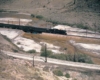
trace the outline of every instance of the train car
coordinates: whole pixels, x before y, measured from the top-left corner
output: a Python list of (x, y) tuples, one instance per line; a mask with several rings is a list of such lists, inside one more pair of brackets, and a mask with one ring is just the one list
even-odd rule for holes
[(26, 32), (35, 33), (33, 32), (38, 33), (42, 33), (43, 32), (48, 33), (59, 34), (63, 35), (67, 35), (65, 30), (51, 29), (43, 28), (30, 26), (24, 26), (20, 25), (8, 24), (0, 23), (0, 27), (2, 27), (9, 28), (22, 30)]

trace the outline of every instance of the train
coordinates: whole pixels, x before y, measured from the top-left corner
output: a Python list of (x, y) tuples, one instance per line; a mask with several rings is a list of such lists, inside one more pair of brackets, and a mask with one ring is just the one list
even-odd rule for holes
[(43, 28), (31, 26), (26, 26), (20, 25), (8, 24), (0, 23), (0, 27), (2, 28), (6, 28), (17, 29), (25, 31), (24, 32), (37, 33), (44, 33), (42, 32), (49, 33), (58, 34), (63, 35), (67, 35), (66, 31), (64, 30), (53, 29)]

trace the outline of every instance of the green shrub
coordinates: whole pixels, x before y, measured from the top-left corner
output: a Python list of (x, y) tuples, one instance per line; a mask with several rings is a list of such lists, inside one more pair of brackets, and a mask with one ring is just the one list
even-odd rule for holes
[(46, 49), (48, 48), (44, 47), (46, 48), (42, 47), (41, 50), (41, 56), (42, 56), (46, 57), (44, 56), (48, 57), (62, 60), (66, 60), (76, 62), (89, 63), (93, 64), (91, 63), (93, 63), (90, 57), (85, 54), (78, 53), (74, 53), (74, 55), (72, 54), (53, 54), (52, 51)]
[(71, 61), (76, 62), (89, 63), (93, 64), (93, 63), (90, 57), (84, 54), (78, 53), (73, 54), (75, 55), (71, 54), (53, 54), (52, 51), (48, 50), (46, 51), (46, 55), (44, 50), (43, 49), (41, 52), (41, 56), (48, 56), (46, 57), (57, 59)]
[(66, 55), (64, 54), (53, 54), (48, 57), (58, 59), (62, 60), (66, 60)]
[(86, 26), (82, 24), (84, 23), (79, 23), (81, 24), (75, 24), (78, 28), (85, 29), (90, 29)]
[(6, 10), (0, 9), (0, 12), (6, 12)]
[(36, 51), (34, 50), (31, 50), (27, 51), (27, 53), (36, 53)]
[(58, 76), (63, 76), (63, 73), (59, 70), (54, 70), (53, 73)]
[(70, 61), (74, 61), (74, 55), (70, 54), (67, 54), (66, 56), (66, 60)]
[(66, 73), (65, 76), (66, 78), (70, 78), (70, 74), (68, 73)]
[(14, 50), (12, 51), (16, 53), (17, 52), (19, 51), (15, 49), (11, 49)]
[(41, 52), (41, 56), (45, 56), (43, 57), (47, 56), (48, 57), (53, 54), (52, 51), (48, 50), (47, 49), (45, 54), (45, 50), (42, 50)]
[(75, 56), (76, 58), (77, 63), (78, 62), (87, 63), (91, 63), (92, 64), (93, 63), (91, 59), (88, 55), (84, 54), (77, 53)]
[(36, 18), (41, 19), (43, 19), (43, 16), (41, 15), (37, 15)]
[(34, 18), (36, 16), (34, 14), (30, 14), (32, 15), (30, 16)]

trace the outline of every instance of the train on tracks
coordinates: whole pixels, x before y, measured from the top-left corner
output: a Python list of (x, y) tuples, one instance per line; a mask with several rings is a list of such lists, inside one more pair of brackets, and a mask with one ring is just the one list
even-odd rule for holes
[(30, 26), (16, 25), (12, 24), (8, 24), (0, 23), (0, 27), (5, 28), (17, 29), (22, 30), (25, 32), (36, 33), (44, 33), (42, 32), (49, 33), (58, 34), (63, 35), (67, 35), (65, 30), (52, 29), (44, 28), (36, 27)]

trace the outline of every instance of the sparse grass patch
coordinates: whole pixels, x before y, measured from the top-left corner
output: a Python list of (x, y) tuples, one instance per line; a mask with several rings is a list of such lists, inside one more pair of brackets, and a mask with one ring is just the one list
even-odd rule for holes
[(44, 80), (37, 72), (33, 75), (33, 79), (40, 80)]
[(36, 50), (32, 50), (34, 49), (27, 51), (27, 53), (32, 53), (30, 54), (35, 53), (36, 53)]
[[(84, 38), (81, 37), (67, 36), (63, 38), (54, 36), (50, 36), (43, 34), (32, 34), (26, 33), (22, 36), (26, 38), (32, 39), (35, 38), (33, 39), (40, 42), (43, 41), (49, 43), (51, 43), (55, 45), (60, 46), (62, 48), (68, 47), (67, 48), (67, 53), (68, 53), (72, 54), (72, 60), (73, 58), (73, 54), (75, 53), (82, 53), (83, 55), (83, 53), (90, 56), (89, 59), (91, 56), (92, 61), (93, 61), (96, 59), (94, 58), (98, 59), (98, 62), (96, 61), (92, 63), (97, 63), (95, 64), (99, 63), (100, 65), (100, 59), (98, 58), (94, 57), (97, 55), (93, 55), (89, 52), (82, 51), (77, 49), (75, 49), (75, 47), (69, 43), (69, 40), (73, 40), (77, 42), (77, 43), (81, 43), (94, 44), (100, 44), (100, 40), (98, 39)], [(49, 56), (58, 58), (58, 56), (54, 55), (53, 56), (51, 55)], [(62, 60), (65, 60), (65, 56), (64, 59)]]
[(2, 9), (0, 9), (0, 12), (6, 12), (6, 10)]
[(18, 13), (18, 11), (13, 11), (1, 9), (0, 10), (1, 13), (4, 12), (14, 13)]
[(66, 73), (65, 76), (66, 78), (70, 78), (70, 74), (68, 73)]
[(63, 76), (63, 75), (62, 71), (58, 70), (54, 70), (53, 73), (58, 76)]
[(36, 16), (33, 14), (31, 14), (31, 17), (34, 18)]
[(41, 19), (45, 18), (41, 15), (36, 15), (36, 18)]
[(41, 56), (45, 56), (50, 57), (48, 56), (52, 55), (52, 52), (49, 50), (47, 50), (46, 54), (45, 52), (41, 52)]
[(36, 17), (38, 19), (43, 19), (45, 18), (41, 15), (39, 15), (31, 14), (31, 17), (34, 18)]
[(49, 72), (49, 67), (47, 66), (46, 65), (43, 69), (43, 71)]
[(89, 76), (93, 76), (91, 75), (95, 72), (88, 71), (84, 71), (86, 72), (81, 72), (84, 74)]
[(42, 48), (41, 51), (41, 56), (42, 56), (46, 57), (44, 56), (56, 59), (64, 60), (76, 62), (89, 63), (93, 64), (91, 63), (93, 63), (90, 57), (85, 54), (80, 53), (68, 54), (53, 54), (53, 52), (49, 50), (46, 49), (45, 51), (45, 48)]
[(17, 53), (19, 51), (15, 49), (11, 49), (13, 50), (13, 52)]
[(41, 15), (37, 15), (31, 14), (31, 17), (35, 18), (33, 17), (35, 17), (39, 19), (46, 20), (44, 21), (49, 22), (55, 25), (61, 24), (62, 25), (66, 25), (71, 26), (71, 27), (75, 25), (79, 28), (84, 29), (89, 29), (89, 27), (84, 25), (83, 24), (83, 23), (76, 24), (72, 24), (65, 22), (61, 22), (49, 19), (47, 19)]
[(77, 24), (74, 24), (78, 27), (77, 28), (85, 29), (89, 29), (89, 27), (85, 25), (84, 25), (81, 23)]
[(66, 60), (66, 55), (64, 54), (55, 54), (48, 56), (51, 58), (63, 60)]
[(62, 22), (51, 20), (46, 19), (47, 22), (51, 22), (52, 24), (57, 25), (59, 24), (64, 25), (72, 26), (74, 25), (69, 23), (63, 22)]
[(61, 22), (49, 19), (44, 18), (42, 15), (36, 15), (32, 14), (30, 15), (34, 18), (35, 17), (39, 19), (46, 20), (44, 21), (49, 22), (55, 25), (61, 24), (62, 25), (67, 25), (72, 27), (72, 26), (76, 25), (76, 27), (83, 29), (90, 29), (90, 28), (82, 23), (73, 24), (65, 22)]

